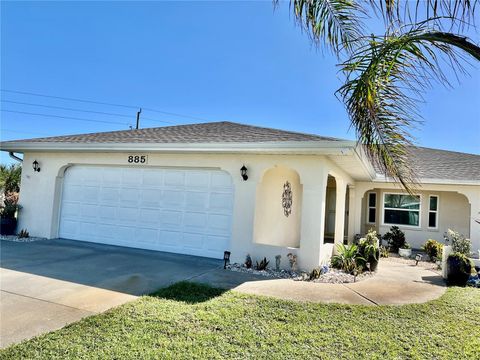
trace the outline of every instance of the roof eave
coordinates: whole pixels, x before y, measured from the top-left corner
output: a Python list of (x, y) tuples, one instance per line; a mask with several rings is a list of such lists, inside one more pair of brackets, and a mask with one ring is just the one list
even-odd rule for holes
[[(469, 185), (480, 186), (480, 180), (469, 180), (447, 179), (423, 178), (419, 178), (418, 181), (420, 185), (426, 185), (430, 184), (435, 185)], [(393, 178), (386, 177), (380, 174), (376, 174), (378, 175), (373, 179), (373, 182), (380, 183), (394, 183), (396, 182)]]
[(118, 152), (133, 151), (191, 153), (191, 152), (234, 153), (281, 153), (304, 154), (341, 155), (349, 155), (353, 154), (356, 142), (352, 141), (304, 141), (288, 142), (222, 143), (98, 143), (32, 142), (20, 142), (10, 141), (0, 143), (0, 149), (4, 151), (12, 151), (21, 153), (28, 152), (54, 152), (58, 151), (67, 152)]

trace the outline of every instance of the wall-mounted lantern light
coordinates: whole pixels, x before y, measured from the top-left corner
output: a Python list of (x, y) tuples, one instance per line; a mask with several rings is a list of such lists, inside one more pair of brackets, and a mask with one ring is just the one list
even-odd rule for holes
[(229, 265), (230, 261), (230, 256), (231, 252), (227, 251), (224, 251), (224, 268), (225, 270), (228, 263)]
[(39, 164), (37, 160), (34, 160), (33, 163), (33, 168), (34, 172), (40, 172), (41, 168), (40, 170)]
[(245, 166), (246, 165), (243, 165), (240, 170), (241, 174), (242, 177), (244, 181), (247, 181), (248, 180), (247, 169)]

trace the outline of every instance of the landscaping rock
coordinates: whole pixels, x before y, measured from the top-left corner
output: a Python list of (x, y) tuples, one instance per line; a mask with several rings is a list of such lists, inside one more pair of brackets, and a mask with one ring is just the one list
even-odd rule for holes
[(322, 273), (317, 279), (310, 280), (310, 274), (306, 272), (297, 272), (286, 270), (277, 271), (274, 269), (269, 268), (259, 271), (252, 268), (248, 268), (237, 263), (227, 265), (227, 269), (231, 271), (241, 272), (273, 278), (282, 279), (291, 279), (295, 281), (308, 281), (318, 283), (332, 283), (336, 284), (357, 282), (374, 276), (375, 272), (365, 272), (356, 276), (356, 277), (341, 270), (332, 269), (327, 266), (321, 267)]
[(20, 238), (16, 235), (2, 235), (0, 236), (0, 240), (2, 240), (16, 242), (32, 242), (37, 241), (46, 240), (46, 238), (40, 237), (32, 237)]

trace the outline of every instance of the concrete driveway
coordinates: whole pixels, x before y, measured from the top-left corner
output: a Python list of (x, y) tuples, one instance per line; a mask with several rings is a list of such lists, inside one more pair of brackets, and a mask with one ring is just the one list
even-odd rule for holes
[(182, 280), (191, 280), (201, 276), (206, 277), (212, 285), (225, 288), (231, 288), (245, 281), (254, 279), (246, 274), (225, 274), (222, 268), (223, 262), (213, 259), (112, 246), (83, 242), (59, 239), (26, 243), (1, 241), (0, 254), (1, 261), (0, 276), (0, 348), (62, 327), (83, 317), (102, 312), (110, 308), (135, 299), (140, 295), (150, 293), (160, 288)]

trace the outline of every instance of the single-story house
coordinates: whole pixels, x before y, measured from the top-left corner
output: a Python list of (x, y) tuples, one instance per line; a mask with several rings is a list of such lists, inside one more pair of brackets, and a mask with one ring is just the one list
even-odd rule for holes
[(299, 268), (311, 269), (330, 260), (335, 243), (353, 240), (354, 236), (373, 228), (383, 235), (393, 225), (399, 226), (406, 234), (407, 241), (417, 249), (429, 238), (442, 241), (444, 233), (451, 228), (471, 238), (475, 250), (480, 248), (480, 157), (476, 155), (417, 147), (412, 149), (412, 164), (421, 182), (415, 195), (409, 195), (396, 183), (379, 173), (368, 159), (357, 142), (334, 138), (226, 122), (207, 123), (10, 141), (0, 143), (1, 150), (24, 154), (20, 201), (19, 229), (27, 229), (32, 235), (50, 238), (61, 238), (217, 258), (222, 258), (225, 250), (231, 251), (231, 261), (242, 262), (249, 253), (254, 261), (264, 257), (273, 261), (276, 255), (282, 255), (282, 266), (287, 267), (287, 253), (297, 254)]

